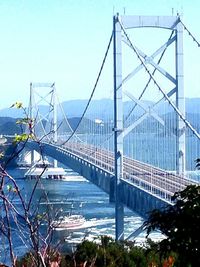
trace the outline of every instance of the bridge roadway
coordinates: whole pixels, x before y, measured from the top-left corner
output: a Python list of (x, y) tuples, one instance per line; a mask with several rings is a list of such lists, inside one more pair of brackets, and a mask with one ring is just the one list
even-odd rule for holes
[[(123, 177), (121, 180), (120, 199), (125, 205), (134, 211), (145, 217), (149, 211), (155, 208), (160, 208), (167, 204), (171, 204), (171, 196), (176, 192), (184, 189), (188, 184), (195, 184), (195, 182), (190, 180), (183, 176), (174, 174), (141, 162), (124, 156), (123, 161)], [(109, 194), (110, 198), (110, 201), (114, 201), (114, 188), (115, 184), (114, 177), (114, 156), (113, 152), (95, 147), (94, 146), (82, 143), (71, 143), (69, 142), (62, 146), (45, 143), (39, 146), (37, 143), (29, 142), (28, 147), (37, 151), (43, 153), (56, 159), (60, 162), (71, 168)]]
[[(196, 183), (186, 178), (186, 177), (169, 172), (166, 171), (141, 162), (124, 156), (124, 163), (123, 179), (128, 180), (140, 187), (149, 190), (155, 191), (159, 192), (163, 195), (168, 196), (168, 200), (170, 200), (172, 195), (176, 192), (182, 190), (189, 184)], [(68, 143), (64, 148), (79, 156), (112, 173), (114, 173), (114, 153), (110, 151), (97, 148), (91, 145), (83, 145), (80, 143)]]

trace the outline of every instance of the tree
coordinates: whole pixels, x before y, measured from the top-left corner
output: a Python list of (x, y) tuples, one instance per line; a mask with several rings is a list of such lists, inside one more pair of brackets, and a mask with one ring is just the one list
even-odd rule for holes
[(176, 192), (172, 198), (174, 205), (169, 205), (166, 209), (162, 210), (154, 210), (151, 214), (149, 218), (145, 223), (146, 228), (148, 234), (155, 229), (158, 229), (167, 237), (159, 243), (158, 248), (159, 252), (163, 255), (170, 255), (171, 251), (177, 254), (177, 265), (179, 261), (179, 266), (190, 266), (195, 267), (200, 266), (200, 235), (199, 237), (200, 229), (200, 185), (190, 185), (184, 190), (180, 192)]
[(100, 236), (96, 241), (98, 242), (85, 240), (80, 244), (78, 245), (76, 251), (71, 257), (71, 263), (70, 267), (80, 266), (89, 267), (144, 267), (151, 266), (150, 264), (153, 262), (159, 262), (159, 257), (155, 253), (149, 252), (152, 244), (148, 244), (149, 249), (148, 254), (146, 247), (140, 247), (135, 245), (135, 242), (127, 241), (114, 241), (111, 237), (105, 236)]
[[(5, 243), (5, 247), (8, 246), (10, 260), (13, 267), (18, 266), (17, 259), (15, 253), (15, 249), (13, 245), (13, 237), (18, 238), (27, 249), (29, 252), (26, 256), (27, 260), (33, 264), (28, 266), (39, 266), (43, 267), (47, 266), (58, 257), (59, 261), (59, 254), (56, 247), (53, 249), (52, 240), (53, 231), (52, 222), (55, 218), (58, 211), (52, 211), (52, 206), (48, 204), (48, 196), (44, 189), (42, 198), (47, 202), (46, 210), (41, 211), (39, 207), (40, 201), (42, 199), (36, 199), (35, 195), (37, 187), (41, 181), (41, 177), (46, 168), (44, 163), (44, 168), (42, 172), (35, 181), (29, 196), (25, 197), (25, 192), (20, 187), (14, 177), (10, 176), (6, 169), (10, 161), (17, 157), (24, 148), (26, 144), (29, 140), (33, 140), (39, 144), (42, 140), (38, 140), (33, 131), (33, 120), (29, 118), (25, 108), (23, 108), (22, 103), (16, 102), (13, 106), (20, 109), (23, 109), (25, 117), (16, 122), (22, 127), (22, 133), (15, 136), (14, 141), (15, 146), (9, 158), (5, 160), (4, 164), (0, 166), (0, 243)], [(41, 231), (42, 230), (44, 223), (46, 226), (45, 230)], [(27, 132), (23, 132), (25, 127), (27, 128)]]

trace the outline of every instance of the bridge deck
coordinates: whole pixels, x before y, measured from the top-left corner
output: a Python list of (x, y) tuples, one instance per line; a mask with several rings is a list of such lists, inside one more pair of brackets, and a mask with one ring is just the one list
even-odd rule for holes
[[(174, 174), (138, 161), (125, 157), (124, 158), (124, 164), (123, 179), (121, 179), (121, 185), (120, 196), (121, 202), (129, 208), (141, 215), (141, 216), (146, 217), (148, 212), (156, 208), (160, 208), (171, 203), (171, 197), (175, 192), (183, 189), (190, 184), (195, 184), (195, 182), (189, 180), (183, 176)], [(65, 165), (68, 166), (109, 194), (111, 202), (115, 200), (114, 160), (114, 156), (112, 152), (100, 149), (90, 145), (75, 143), (68, 143), (64, 146), (60, 146), (46, 143), (38, 144), (34, 142), (31, 142), (27, 144), (30, 149), (36, 150), (56, 159)]]
[[(133, 183), (134, 184), (151, 192), (157, 194), (156, 192), (158, 192), (165, 196), (169, 201), (172, 195), (176, 192), (184, 189), (187, 185), (191, 184), (195, 184), (195, 182), (188, 179), (185, 176), (176, 174), (141, 162), (124, 156), (124, 163), (123, 179)], [(87, 145), (78, 143), (67, 143), (63, 148), (80, 157), (87, 160), (104, 169), (109, 172), (114, 173), (114, 156), (113, 152), (97, 148), (91, 145)]]

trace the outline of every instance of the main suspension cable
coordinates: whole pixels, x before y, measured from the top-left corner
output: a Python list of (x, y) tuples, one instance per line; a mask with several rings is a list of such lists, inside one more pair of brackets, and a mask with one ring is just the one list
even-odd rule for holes
[[(64, 117), (64, 119), (66, 123), (69, 128), (69, 129), (71, 132), (72, 134), (73, 130), (71, 126), (65, 113), (62, 105), (59, 99), (58, 95), (56, 95), (58, 103), (59, 103), (59, 106)], [(79, 139), (80, 143), (82, 140), (76, 135), (75, 135), (78, 141)]]
[(79, 126), (83, 119), (83, 118), (85, 115), (91, 101), (95, 91), (101, 75), (103, 68), (105, 64), (106, 60), (111, 44), (113, 37), (113, 32), (112, 32), (107, 48), (101, 65), (96, 81), (93, 88), (92, 92), (85, 108), (79, 121), (77, 125), (72, 133), (65, 142), (62, 143), (62, 145), (66, 144), (74, 135)]
[(193, 40), (198, 46), (199, 48), (200, 46), (200, 42), (198, 42), (196, 38), (194, 36), (188, 29), (182, 21), (181, 19), (180, 21), (184, 28), (184, 30), (186, 30), (189, 35), (189, 37), (190, 35)]

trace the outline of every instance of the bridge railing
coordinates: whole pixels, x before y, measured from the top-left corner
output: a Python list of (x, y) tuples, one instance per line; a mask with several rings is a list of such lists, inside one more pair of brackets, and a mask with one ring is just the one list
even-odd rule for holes
[[(181, 175), (177, 175), (171, 172), (166, 171), (138, 161), (131, 159), (125, 156), (123, 160), (124, 169), (123, 176), (123, 180), (134, 185), (135, 186), (169, 202), (171, 202), (171, 198), (175, 192), (182, 190), (189, 184), (196, 184), (194, 182)], [(69, 142), (62, 147), (62, 148), (93, 164), (110, 173), (114, 173), (114, 156), (113, 152), (98, 148), (91, 145)]]

